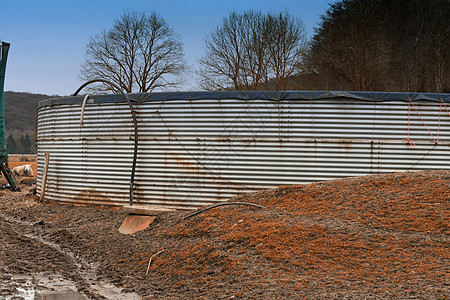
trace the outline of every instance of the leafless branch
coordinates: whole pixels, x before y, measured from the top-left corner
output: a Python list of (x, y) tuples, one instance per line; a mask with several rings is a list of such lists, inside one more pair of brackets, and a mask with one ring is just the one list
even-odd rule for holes
[[(115, 20), (112, 28), (92, 37), (86, 47), (86, 59), (81, 70), (81, 79), (85, 81), (95, 78), (102, 78), (116, 83), (127, 93), (137, 92), (142, 93), (148, 92), (158, 87), (165, 86), (175, 87), (181, 83), (181, 76), (186, 69), (181, 39), (165, 21), (154, 12), (149, 15), (135, 12), (125, 12), (121, 17)], [(95, 86), (96, 91), (104, 92), (113, 91), (111, 86)]]

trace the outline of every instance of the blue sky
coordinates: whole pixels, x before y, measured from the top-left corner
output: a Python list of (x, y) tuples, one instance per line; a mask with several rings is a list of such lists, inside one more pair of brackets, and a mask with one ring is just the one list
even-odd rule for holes
[[(8, 58), (5, 85), (5, 90), (56, 95), (70, 95), (83, 83), (79, 79), (80, 67), (84, 60), (85, 47), (90, 37), (112, 26), (113, 20), (120, 16), (124, 10), (149, 12), (154, 11), (163, 17), (174, 29), (182, 37), (186, 61), (195, 70), (197, 59), (204, 55), (204, 37), (222, 23), (222, 19), (234, 11), (243, 11), (251, 9), (274, 12), (286, 10), (303, 21), (310, 37), (313, 33), (313, 29), (320, 21), (320, 15), (324, 14), (333, 0), (184, 0), (121, 0), (79, 0), (75, 1), (59, 0), (0, 0), (0, 40), (9, 42), (11, 46)], [(198, 90), (194, 74), (181, 89), (186, 90)]]

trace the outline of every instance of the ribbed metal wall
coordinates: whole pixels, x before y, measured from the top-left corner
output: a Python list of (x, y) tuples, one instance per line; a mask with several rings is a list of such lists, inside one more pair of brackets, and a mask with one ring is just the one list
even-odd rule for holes
[[(225, 200), (239, 193), (284, 185), (309, 183), (343, 177), (406, 171), (450, 168), (450, 114), (445, 110), (449, 103), (427, 100), (404, 101), (406, 95), (399, 95), (399, 100), (369, 101), (360, 97), (323, 97), (279, 100), (271, 94), (272, 99), (243, 99), (242, 94), (234, 98), (212, 93), (202, 93), (201, 97), (190, 99), (184, 94), (178, 99), (172, 95), (168, 101), (162, 93), (158, 100), (149, 99), (134, 103), (137, 112), (139, 137), (134, 198), (135, 203), (182, 208), (193, 208)], [(103, 101), (108, 97), (96, 96), (93, 102), (86, 105), (84, 124), (80, 128), (81, 98), (44, 102), (38, 110), (38, 192), (40, 187), (44, 162), (44, 153), (50, 153), (46, 198), (59, 201), (121, 205), (128, 203), (128, 196), (134, 144), (134, 137), (129, 107), (123, 100)], [(415, 144), (414, 148), (404, 140), (409, 136)], [(436, 99), (442, 99), (442, 95), (437, 95)]]

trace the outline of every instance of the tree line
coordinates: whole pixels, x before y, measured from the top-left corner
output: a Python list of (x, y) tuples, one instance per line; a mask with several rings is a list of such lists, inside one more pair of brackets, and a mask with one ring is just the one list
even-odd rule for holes
[[(304, 59), (307, 64), (306, 73), (317, 81), (332, 87), (341, 86), (354, 90), (415, 91), (420, 92), (450, 92), (450, 76), (448, 71), (450, 66), (450, 0), (345, 0), (331, 4), (310, 44), (311, 48)], [(336, 82), (337, 77), (342, 83)]]
[[(449, 38), (450, 32), (450, 0), (343, 0), (333, 3), (323, 15), (311, 39), (308, 38), (302, 21), (289, 12), (265, 13), (255, 10), (230, 13), (215, 30), (205, 37), (204, 54), (198, 61), (197, 75), (199, 86), (206, 90), (344, 90), (379, 91), (450, 92), (450, 76), (448, 71), (450, 62)], [(164, 19), (154, 12), (150, 14), (131, 12), (126, 12), (115, 20), (111, 29), (105, 30), (91, 38), (86, 47), (86, 59), (81, 71), (81, 78), (87, 80), (98, 77), (112, 81), (126, 92), (146, 93), (158, 88), (164, 89), (177, 87), (183, 82), (182, 75), (188, 70), (184, 57), (181, 38)], [(114, 91), (112, 87), (101, 84), (92, 88), (103, 92)]]
[(15, 137), (11, 134), (7, 137), (6, 144), (7, 149), (9, 154), (32, 154), (36, 153), (36, 142), (32, 139), (30, 137), (28, 133), (24, 134), (26, 135), (23, 134), (19, 137)]

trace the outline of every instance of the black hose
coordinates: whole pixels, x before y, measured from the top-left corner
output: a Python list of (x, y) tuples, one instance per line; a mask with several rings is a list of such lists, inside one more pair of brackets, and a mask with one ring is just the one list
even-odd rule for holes
[(118, 85), (114, 83), (107, 80), (101, 79), (94, 79), (86, 82), (77, 89), (73, 96), (77, 96), (77, 95), (83, 88), (92, 83), (98, 82), (102, 82), (107, 84), (113, 87), (119, 91), (123, 95), (129, 106), (131, 111), (133, 121), (134, 131), (134, 151), (132, 168), (130, 184), (129, 199), (130, 206), (133, 205), (133, 201), (134, 181), (136, 165), (137, 156), (138, 142), (138, 133), (137, 122), (135, 112), (131, 102), (128, 97)]
[(187, 219), (191, 217), (199, 214), (210, 209), (221, 206), (230, 205), (247, 205), (256, 207), (260, 208), (265, 209), (265, 207), (256, 204), (243, 202), (225, 202), (227, 203), (222, 203), (211, 206), (195, 212), (183, 218), (183, 220)]

